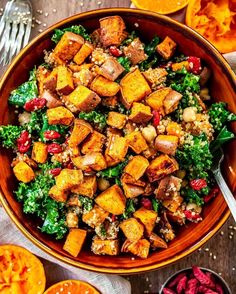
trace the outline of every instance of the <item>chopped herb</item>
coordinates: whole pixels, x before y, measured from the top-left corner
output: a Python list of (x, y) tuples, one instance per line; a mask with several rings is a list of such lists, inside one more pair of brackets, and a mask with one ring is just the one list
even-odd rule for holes
[(198, 206), (202, 206), (204, 203), (203, 199), (197, 192), (192, 189), (188, 187), (186, 188), (181, 189), (181, 194), (185, 199), (186, 201), (190, 203), (194, 203), (198, 205)]
[(124, 68), (126, 71), (127, 72), (131, 71), (130, 70), (131, 64), (131, 62), (128, 57), (120, 56), (122, 57), (118, 57), (117, 60)]
[(87, 197), (83, 196), (79, 196), (79, 199), (82, 205), (84, 211), (86, 212), (90, 211), (93, 207), (93, 200)]
[(16, 141), (17, 139), (20, 135), (23, 129), (23, 127), (22, 126), (8, 125), (6, 126), (0, 126), (0, 141), (3, 147), (8, 148), (15, 148), (16, 146)]
[(98, 177), (107, 178), (119, 178), (121, 175), (123, 171), (123, 170), (127, 164), (128, 163), (128, 159), (126, 159), (126, 160), (121, 163), (120, 163), (113, 167), (109, 167), (108, 169), (98, 172), (97, 175)]
[(70, 27), (62, 29), (57, 29), (55, 30), (53, 35), (51, 39), (52, 39), (53, 42), (58, 43), (65, 32), (72, 32), (76, 34), (81, 35), (85, 40), (90, 41), (91, 41), (91, 37), (90, 36), (87, 32), (85, 28), (81, 25), (75, 25)]
[(130, 44), (134, 39), (138, 37), (136, 31), (132, 31), (128, 36), (121, 44), (121, 46), (126, 46)]
[(87, 121), (92, 122), (98, 125), (99, 129), (103, 129), (106, 125), (106, 116), (103, 114), (97, 111), (92, 111), (87, 113), (83, 112), (80, 112), (79, 114), (79, 118), (83, 119)]
[(222, 145), (231, 140), (235, 138), (235, 134), (228, 130), (226, 126), (224, 126), (221, 130), (218, 135), (215, 139), (215, 140), (211, 142), (210, 147), (212, 153), (213, 153), (219, 149)]
[(126, 203), (126, 206), (125, 211), (122, 216), (123, 216), (124, 219), (126, 219), (132, 216), (130, 215), (135, 212), (134, 200), (132, 199), (128, 199)]
[(160, 205), (159, 201), (157, 199), (153, 198), (152, 201), (153, 210), (157, 212), (159, 211)]

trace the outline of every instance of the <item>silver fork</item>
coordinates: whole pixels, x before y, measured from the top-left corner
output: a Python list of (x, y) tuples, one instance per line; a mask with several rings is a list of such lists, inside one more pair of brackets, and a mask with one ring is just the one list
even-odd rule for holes
[(222, 162), (224, 158), (224, 154), (222, 149), (220, 148), (215, 151), (214, 154), (214, 165), (212, 169), (214, 175), (217, 183), (221, 191), (228, 206), (235, 221), (236, 221), (236, 200), (231, 192), (228, 187), (221, 173), (221, 171), (220, 167)]
[(13, 56), (19, 53), (20, 49), (26, 46), (29, 40), (31, 30), (32, 18), (32, 8), (31, 4), (29, 0), (11, 0), (7, 2), (3, 15), (0, 22), (0, 49), (1, 55), (0, 62), (4, 65), (8, 64), (12, 60)]

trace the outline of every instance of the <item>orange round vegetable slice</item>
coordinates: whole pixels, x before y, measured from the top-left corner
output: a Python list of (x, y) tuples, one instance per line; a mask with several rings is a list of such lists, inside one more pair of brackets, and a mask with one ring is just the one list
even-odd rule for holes
[(39, 259), (27, 250), (19, 246), (11, 245), (0, 245), (0, 293), (3, 294), (17, 293), (18, 294), (42, 294), (45, 289), (46, 280), (43, 266)]
[(54, 294), (58, 293), (63, 294), (69, 294), (67, 293), (74, 294), (100, 294), (94, 287), (87, 283), (82, 281), (76, 280), (64, 280), (66, 281), (62, 281), (53, 285), (43, 293), (46, 294)]
[(210, 1), (206, 0), (190, 0), (186, 13), (186, 24), (195, 30), (208, 40), (222, 53), (226, 53), (231, 52), (236, 50), (236, 5), (230, 5), (230, 3), (233, 4), (234, 0), (214, 0)]
[(162, 14), (169, 14), (173, 13), (182, 9), (188, 4), (189, 0), (131, 0), (134, 5), (138, 8), (153, 11)]

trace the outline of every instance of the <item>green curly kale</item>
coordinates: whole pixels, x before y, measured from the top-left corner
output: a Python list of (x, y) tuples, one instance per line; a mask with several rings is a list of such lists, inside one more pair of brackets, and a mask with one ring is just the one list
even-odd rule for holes
[(97, 126), (101, 129), (103, 129), (106, 125), (106, 116), (103, 114), (97, 111), (92, 111), (87, 113), (83, 112), (80, 112), (79, 114), (79, 118), (83, 119), (87, 121), (92, 122), (99, 125)]
[(98, 178), (99, 177), (111, 179), (109, 178), (119, 178), (123, 172), (123, 170), (127, 164), (128, 163), (128, 159), (126, 159), (126, 160), (120, 163), (113, 167), (110, 167), (104, 170), (97, 173)]
[(0, 143), (1, 143), (3, 147), (8, 148), (14, 148), (16, 145), (16, 141), (17, 139), (20, 135), (23, 129), (23, 127), (21, 126), (8, 125), (6, 126), (0, 126)]
[(79, 196), (79, 199), (82, 205), (84, 211), (86, 212), (90, 211), (93, 207), (93, 200), (88, 197), (83, 196)]
[(181, 189), (181, 194), (185, 199), (187, 202), (188, 203), (195, 203), (199, 206), (201, 206), (205, 203), (204, 202), (203, 198), (199, 195), (198, 191), (195, 191), (189, 187)]
[(138, 37), (137, 33), (136, 31), (132, 31), (128, 36), (121, 44), (121, 46), (126, 46), (130, 44), (134, 39)]
[(141, 71), (144, 71), (152, 67), (155, 67), (157, 64), (159, 60), (158, 56), (156, 52), (156, 47), (159, 43), (160, 41), (159, 37), (155, 36), (150, 43), (145, 46), (144, 50), (148, 57), (147, 59), (140, 63), (139, 67)]
[(215, 139), (215, 140), (211, 142), (210, 147), (212, 153), (214, 154), (215, 151), (219, 149), (222, 145), (231, 140), (235, 138), (235, 134), (228, 130), (226, 126), (224, 126), (221, 130), (218, 135)]
[(125, 219), (130, 218), (132, 214), (133, 213), (134, 213), (136, 209), (135, 210), (134, 200), (132, 199), (128, 199), (126, 203), (126, 206), (125, 211), (122, 216)]
[[(174, 90), (183, 94), (187, 91), (197, 93), (201, 92), (200, 91), (200, 85), (199, 83), (200, 77), (191, 73), (188, 73), (185, 68), (180, 71), (177, 71), (175, 75), (174, 75), (172, 71), (172, 79), (174, 76), (174, 80), (170, 83), (170, 87)], [(183, 73), (183, 77), (182, 75)]]
[(85, 40), (90, 41), (91, 41), (91, 37), (90, 36), (87, 32), (85, 28), (81, 25), (75, 25), (70, 27), (62, 29), (57, 29), (55, 30), (53, 35), (51, 39), (53, 42), (58, 43), (65, 32), (69, 31), (82, 36)]
[(117, 60), (124, 68), (126, 72), (129, 72), (130, 71), (131, 63), (131, 62), (128, 57), (120, 56), (122, 57), (118, 57)]

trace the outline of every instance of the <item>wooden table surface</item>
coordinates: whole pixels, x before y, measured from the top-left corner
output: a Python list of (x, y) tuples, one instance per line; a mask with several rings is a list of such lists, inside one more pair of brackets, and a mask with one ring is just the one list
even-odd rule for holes
[[(230, 285), (233, 294), (236, 294), (236, 225), (231, 217), (219, 233), (208, 242), (202, 249), (183, 259), (175, 264), (159, 270), (148, 273), (126, 277), (132, 283), (132, 293), (136, 294), (147, 293), (157, 293), (161, 286), (168, 276), (181, 269), (196, 264), (203, 267), (209, 268), (221, 274)], [(58, 0), (32, 0), (35, 22), (31, 35), (32, 38), (38, 34), (43, 30), (52, 24), (64, 18), (74, 14), (94, 9), (114, 7), (130, 7), (130, 0), (124, 0)], [(0, 8), (4, 8), (6, 0), (0, 0)], [(5, 70), (0, 64), (0, 77)]]

